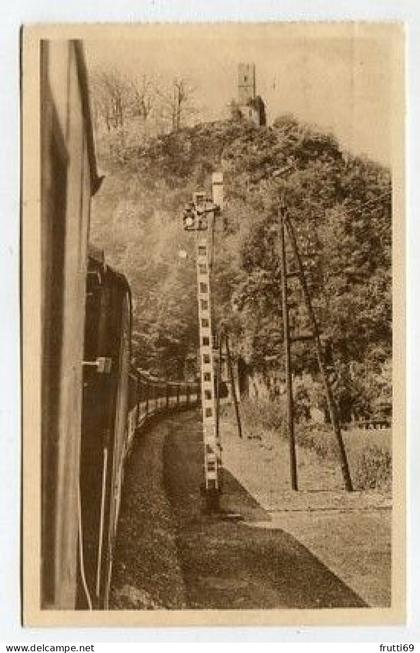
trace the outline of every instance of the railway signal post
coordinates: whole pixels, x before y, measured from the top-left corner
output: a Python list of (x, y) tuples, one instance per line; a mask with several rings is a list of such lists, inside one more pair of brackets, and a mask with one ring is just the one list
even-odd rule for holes
[(214, 224), (215, 216), (222, 209), (223, 178), (221, 173), (214, 173), (213, 178), (213, 198), (208, 198), (204, 192), (197, 192), (193, 194), (193, 200), (186, 205), (183, 215), (183, 226), (186, 231), (194, 231), (196, 235), (196, 256), (197, 290), (199, 329), (199, 347), (201, 378), (201, 393), (204, 455), (204, 488), (207, 506), (210, 511), (215, 512), (219, 510), (219, 496), (221, 488), (221, 450), (220, 439), (216, 423), (215, 381), (214, 376), (213, 353), (213, 341), (211, 305), (210, 270), (212, 259), (212, 247), (214, 235)]

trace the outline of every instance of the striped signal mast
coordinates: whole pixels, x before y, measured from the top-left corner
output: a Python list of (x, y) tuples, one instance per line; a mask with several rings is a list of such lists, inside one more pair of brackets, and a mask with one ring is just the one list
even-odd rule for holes
[(210, 511), (217, 511), (219, 507), (219, 496), (221, 489), (221, 446), (219, 434), (216, 430), (216, 410), (214, 368), (213, 361), (213, 333), (212, 328), (210, 276), (213, 246), (215, 217), (222, 210), (223, 200), (223, 174), (219, 172), (212, 175), (212, 198), (208, 198), (204, 192), (197, 192), (193, 194), (193, 200), (185, 207), (183, 215), (183, 223), (185, 231), (194, 231), (196, 235), (196, 255), (197, 289), (199, 329), (199, 347), (201, 378), (201, 394), (204, 456), (204, 487), (207, 506)]

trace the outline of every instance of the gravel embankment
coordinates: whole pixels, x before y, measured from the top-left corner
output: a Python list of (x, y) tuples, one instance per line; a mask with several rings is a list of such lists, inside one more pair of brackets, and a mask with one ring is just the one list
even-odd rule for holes
[(163, 447), (169, 432), (170, 419), (156, 424), (140, 435), (134, 447), (126, 468), (116, 549), (115, 553), (111, 597), (111, 609), (181, 609), (186, 607), (184, 581), (178, 562), (176, 542), (176, 529), (171, 506), (167, 498), (164, 485), (163, 462)]

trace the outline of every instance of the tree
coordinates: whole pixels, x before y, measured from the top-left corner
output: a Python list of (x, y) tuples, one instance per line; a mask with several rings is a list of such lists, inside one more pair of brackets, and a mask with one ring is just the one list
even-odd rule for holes
[(115, 70), (111, 71), (98, 70), (91, 75), (91, 85), (94, 108), (97, 126), (101, 128), (101, 123), (105, 125), (107, 131), (115, 130), (123, 127), (126, 119), (129, 105), (130, 83), (122, 74)]
[(168, 87), (159, 89), (158, 92), (161, 108), (161, 114), (164, 120), (169, 124), (172, 131), (177, 132), (181, 127), (186, 125), (190, 117), (197, 112), (194, 100), (195, 89), (187, 79), (180, 77), (176, 77)]
[(130, 102), (131, 116), (140, 118), (145, 123), (149, 118), (156, 104), (156, 90), (155, 83), (145, 72), (136, 80), (131, 80), (129, 84), (130, 96)]
[[(282, 373), (282, 324), (277, 207), (282, 194), (295, 229), (321, 332), (330, 341), (336, 363), (336, 394), (344, 417), (372, 409), (375, 393), (388, 398), (390, 389), (391, 331), (391, 180), (389, 171), (371, 161), (344, 153), (334, 137), (285, 115), (275, 121), (273, 128), (257, 128), (248, 122), (222, 121), (185, 127), (183, 116), (177, 121), (172, 88), (170, 111), (167, 115), (168, 133), (162, 133), (131, 149), (124, 147), (124, 165), (115, 161), (112, 179), (120, 179), (120, 187), (111, 189), (116, 205), (97, 199), (97, 214), (103, 224), (101, 243), (113, 258), (109, 261), (126, 274), (133, 288), (136, 364), (175, 377), (181, 374), (184, 357), (195, 352), (196, 338), (195, 271), (190, 259), (180, 267), (176, 249), (189, 242), (179, 221), (183, 206), (200, 184), (208, 188), (212, 171), (222, 165), (225, 178), (225, 231), (216, 233), (218, 253), (213, 271), (215, 326), (223, 321), (232, 335), (232, 344), (250, 368), (263, 374), (270, 368)], [(294, 370), (305, 380), (311, 377), (314, 387), (320, 387), (314, 352), (307, 343), (295, 343), (293, 351)], [(290, 280), (291, 323), (296, 332), (307, 332), (306, 313), (297, 282)], [(155, 115), (161, 104), (160, 95), (151, 113)], [(278, 169), (287, 170), (280, 178), (272, 175)], [(305, 385), (301, 396), (313, 395)]]

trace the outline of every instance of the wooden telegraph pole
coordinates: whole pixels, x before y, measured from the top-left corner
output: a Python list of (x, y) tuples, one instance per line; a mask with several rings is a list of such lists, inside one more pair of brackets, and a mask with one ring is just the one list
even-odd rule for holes
[[(341, 469), (346, 490), (352, 491), (353, 487), (346, 453), (334, 399), (323, 360), (323, 354), (318, 325), (313, 308), (310, 294), (306, 279), (302, 261), (294, 231), (292, 224), (288, 217), (283, 216), (283, 225), (286, 224), (287, 231), (298, 269), (298, 274), (303, 292), (304, 299), (311, 326), (312, 332), (311, 337), (315, 344), (318, 365), (323, 381), (330, 419), (337, 441), (340, 457)], [(283, 242), (284, 240), (284, 225), (283, 227)]]
[(222, 374), (222, 357), (223, 353), (222, 348), (223, 337), (221, 332), (219, 335), (218, 362), (216, 378), (216, 437), (219, 441), (220, 437), (220, 397)]
[(238, 432), (238, 436), (242, 439), (243, 436), (242, 431), (242, 427), (239, 409), (239, 404), (237, 395), (234, 375), (232, 362), (229, 344), (229, 338), (227, 334), (224, 335), (225, 341), (227, 362), (228, 366), (230, 381), (231, 385), (232, 399), (233, 397), (235, 411), (237, 428)]
[(285, 233), (284, 206), (283, 202), (279, 206), (278, 213), (280, 225), (280, 249), (282, 296), (282, 313), (284, 344), (285, 371), (287, 402), (287, 409), (286, 413), (290, 456), (290, 475), (291, 485), (293, 490), (298, 490), (296, 449), (294, 425), (294, 408), (292, 378), (291, 359), (291, 347), (288, 300), (286, 251), (285, 240)]

